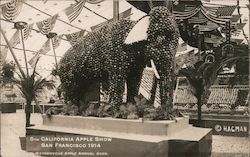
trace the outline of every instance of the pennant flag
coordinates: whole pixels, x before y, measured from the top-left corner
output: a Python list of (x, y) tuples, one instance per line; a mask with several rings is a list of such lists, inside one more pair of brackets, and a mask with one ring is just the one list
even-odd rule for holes
[(95, 4), (99, 3), (105, 0), (87, 0), (88, 3)]
[(58, 16), (58, 14), (55, 15), (47, 19), (36, 23), (36, 24), (38, 28), (41, 32), (43, 34), (47, 34), (52, 31), (52, 30), (54, 27), (56, 20)]
[(9, 2), (4, 4), (1, 6), (1, 10), (3, 17), (7, 20), (12, 21), (18, 16), (21, 11), (23, 4), (23, 0), (13, 0)]
[(28, 62), (30, 65), (30, 66), (34, 68), (36, 63), (40, 57), (39, 52), (33, 56)]
[(25, 28), (23, 30), (24, 39), (27, 40), (27, 38), (28, 38), (30, 34), (34, 24), (29, 24), (31, 25), (25, 25)]
[(16, 30), (16, 31), (12, 37), (9, 42), (12, 46), (13, 47), (14, 47), (18, 44), (20, 43), (20, 35), (18, 30)]
[[(130, 19), (130, 15), (131, 15), (132, 8), (129, 8), (131, 9), (126, 10), (123, 12), (119, 14), (119, 19)], [(94, 29), (95, 31), (95, 29), (107, 24), (107, 23), (112, 22), (113, 22), (113, 18), (109, 20), (96, 25), (91, 27), (92, 32)]]
[(84, 35), (85, 31), (86, 30), (84, 30), (70, 34), (65, 34), (66, 37), (68, 41), (69, 41), (72, 46), (76, 45), (81, 37)]
[(44, 54), (48, 53), (51, 49), (50, 45), (50, 41), (48, 38), (47, 40), (43, 45), (38, 52), (40, 53), (38, 54)]
[(82, 0), (78, 2), (65, 9), (65, 14), (67, 15), (70, 22), (74, 21), (79, 15), (81, 12), (86, 2), (86, 0)]
[(56, 36), (53, 38), (52, 39), (53, 43), (53, 47), (54, 49), (58, 48), (61, 42), (62, 36), (61, 34), (60, 36)]

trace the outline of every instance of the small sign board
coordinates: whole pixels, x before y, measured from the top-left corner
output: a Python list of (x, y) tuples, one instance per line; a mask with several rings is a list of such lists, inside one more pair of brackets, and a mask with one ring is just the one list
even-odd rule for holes
[(249, 122), (233, 121), (213, 121), (212, 124), (213, 134), (216, 135), (224, 135), (235, 136), (248, 137), (249, 135)]

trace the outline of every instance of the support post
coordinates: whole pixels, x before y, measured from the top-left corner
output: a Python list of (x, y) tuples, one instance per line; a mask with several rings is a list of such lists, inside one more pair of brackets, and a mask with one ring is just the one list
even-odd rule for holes
[(113, 19), (114, 21), (118, 21), (119, 19), (119, 0), (113, 0)]
[(1, 26), (0, 27), (0, 32), (1, 32), (6, 43), (8, 47), (9, 48), (15, 62), (23, 78), (24, 77), (25, 79), (25, 74), (23, 70), (20, 65), (20, 63), (19, 63), (17, 58), (16, 57), (14, 52), (12, 48), (12, 46), (9, 42)]

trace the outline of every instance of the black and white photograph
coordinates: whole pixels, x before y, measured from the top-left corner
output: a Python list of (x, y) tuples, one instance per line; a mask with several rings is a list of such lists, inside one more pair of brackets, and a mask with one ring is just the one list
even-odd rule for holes
[(249, 78), (250, 38), (250, 0), (0, 0), (0, 157), (250, 157), (250, 82)]

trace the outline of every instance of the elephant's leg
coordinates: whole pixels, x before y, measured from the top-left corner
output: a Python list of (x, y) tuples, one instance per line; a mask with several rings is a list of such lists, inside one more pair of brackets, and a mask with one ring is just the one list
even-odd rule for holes
[(109, 82), (110, 87), (109, 85), (109, 91), (110, 99), (109, 101), (112, 108), (113, 115), (114, 117), (115, 113), (117, 113), (118, 110), (119, 112), (119, 108), (122, 103), (124, 90), (125, 81), (124, 77), (120, 74), (114, 73), (112, 75), (112, 72), (109, 80), (110, 84)]
[(160, 87), (160, 91), (161, 105), (164, 109), (167, 112), (171, 111), (173, 107), (173, 100), (174, 82), (175, 77), (174, 73), (174, 69), (173, 64), (175, 63), (166, 63), (166, 62), (162, 65), (164, 65), (164, 67), (160, 67), (159, 73), (160, 77), (159, 83)]
[(143, 67), (137, 67), (139, 68), (135, 69), (129, 73), (128, 77), (127, 78), (127, 102), (130, 103), (135, 103), (134, 97), (138, 95), (138, 93), (140, 85), (142, 75), (143, 71)]

